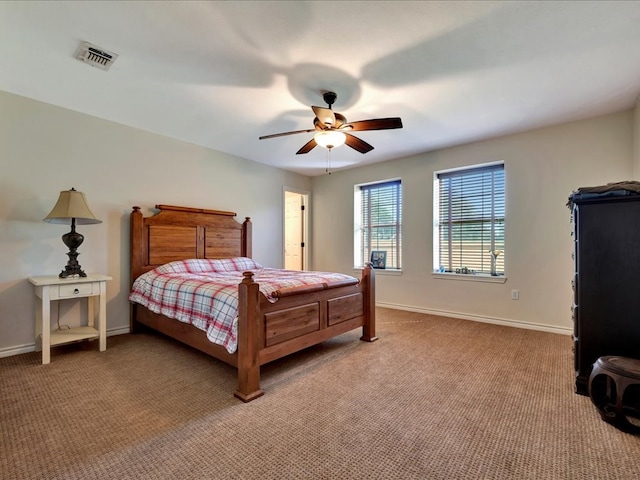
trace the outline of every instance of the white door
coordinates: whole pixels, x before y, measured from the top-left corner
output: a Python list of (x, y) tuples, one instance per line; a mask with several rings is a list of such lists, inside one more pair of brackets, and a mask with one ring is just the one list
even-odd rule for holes
[(306, 268), (305, 261), (305, 241), (304, 237), (305, 231), (305, 205), (306, 195), (297, 192), (289, 191), (285, 191), (284, 212), (284, 249), (285, 269), (296, 270), (302, 270)]

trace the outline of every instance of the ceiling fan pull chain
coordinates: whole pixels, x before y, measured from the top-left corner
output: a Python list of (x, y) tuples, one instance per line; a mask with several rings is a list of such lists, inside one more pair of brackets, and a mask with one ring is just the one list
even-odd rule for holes
[(331, 174), (331, 153), (332, 149), (327, 149), (326, 154), (326, 170), (325, 168), (326, 174)]

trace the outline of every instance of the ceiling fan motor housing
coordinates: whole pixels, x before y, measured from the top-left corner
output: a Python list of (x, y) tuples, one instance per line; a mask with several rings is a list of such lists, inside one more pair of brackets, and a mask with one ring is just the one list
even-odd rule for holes
[(328, 91), (330, 92), (324, 92), (323, 94), (323, 98), (325, 102), (329, 105), (329, 109), (334, 104), (337, 98), (337, 94), (334, 92)]

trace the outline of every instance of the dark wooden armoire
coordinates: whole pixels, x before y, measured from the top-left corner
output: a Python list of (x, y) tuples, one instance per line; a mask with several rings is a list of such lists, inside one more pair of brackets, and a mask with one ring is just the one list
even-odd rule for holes
[(569, 206), (572, 211), (574, 246), (574, 277), (573, 282), (574, 296), (573, 315), (574, 329), (575, 387), (576, 393), (587, 395), (589, 375), (596, 360), (603, 355), (619, 355), (640, 359), (640, 195), (574, 195), (569, 198)]

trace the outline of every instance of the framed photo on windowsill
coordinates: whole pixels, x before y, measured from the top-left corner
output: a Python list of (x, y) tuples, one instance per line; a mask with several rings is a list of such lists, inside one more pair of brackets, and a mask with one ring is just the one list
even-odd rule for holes
[(371, 251), (371, 263), (373, 268), (378, 269), (386, 269), (386, 261), (387, 251)]

